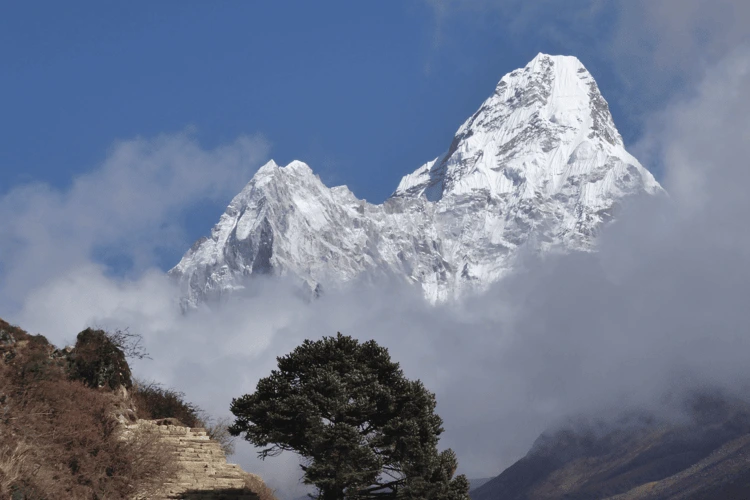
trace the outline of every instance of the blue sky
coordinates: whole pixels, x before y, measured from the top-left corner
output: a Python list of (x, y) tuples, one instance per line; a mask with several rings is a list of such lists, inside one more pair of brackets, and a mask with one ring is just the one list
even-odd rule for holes
[[(143, 334), (155, 362), (138, 366), (138, 374), (184, 391), (190, 399), (220, 417), (232, 398), (247, 391), (300, 341), (339, 331), (381, 340), (399, 361), (438, 394), (447, 429), (444, 443), (459, 451), (461, 467), (472, 477), (490, 476), (525, 453), (543, 428), (571, 411), (603, 406), (662, 389), (677, 367), (735, 389), (747, 380), (749, 255), (750, 171), (750, 3), (745, 0), (476, 0), (191, 2), (5, 2), (0, 9), (0, 316), (62, 346), (87, 326), (126, 327)], [(208, 232), (228, 203), (265, 159), (306, 161), (329, 184), (348, 184), (356, 195), (378, 203), (390, 194), (402, 176), (444, 151), (461, 123), (475, 111), (505, 73), (522, 66), (539, 52), (577, 55), (596, 78), (629, 149), (656, 175), (670, 194), (670, 207), (637, 209), (604, 238), (600, 254), (559, 261), (518, 276), (511, 294), (499, 288), (465, 308), (434, 308), (396, 290), (374, 290), (302, 304), (294, 294), (259, 281), (257, 297), (227, 305), (219, 314), (181, 315), (166, 274), (195, 239)], [(240, 452), (239, 462), (274, 485), (297, 484), (297, 463), (259, 465), (248, 448)], [(506, 301), (509, 318), (520, 318), (516, 329), (506, 330)]]
[(400, 177), (446, 149), (456, 129), (490, 93), (503, 74), (528, 62), (538, 51), (576, 54), (589, 66), (610, 101), (623, 135), (631, 142), (638, 137), (638, 120), (626, 113), (617, 97), (625, 91), (609, 66), (577, 36), (573, 42), (557, 40), (545, 33), (503, 26), (503, 21), (478, 23), (474, 12), (457, 10), (444, 20), (431, 4), (413, 0), (401, 2), (131, 2), (124, 4), (93, 2), (24, 2), (5, 8), (0, 20), (3, 114), (0, 124), (0, 185), (3, 192), (20, 183), (40, 180), (62, 188), (76, 175), (97, 168), (115, 140), (177, 132), (193, 126), (199, 143), (208, 148), (231, 141), (240, 134), (261, 134), (271, 143), (271, 156), (282, 164), (296, 158), (308, 162), (328, 183), (347, 183), (358, 196), (380, 202), (392, 192)]
[[(671, 18), (654, 9), (653, 21), (639, 18), (646, 3), (569, 0), (562, 5), (554, 0), (407, 0), (402, 2), (290, 1), (268, 2), (130, 2), (123, 4), (97, 2), (25, 2), (5, 6), (0, 13), (0, 95), (4, 96), (0, 124), (0, 196), (34, 183), (62, 197), (70, 196), (78, 179), (104, 171), (121, 141), (148, 140), (185, 133), (205, 152), (231, 144), (239, 137), (263, 137), (269, 147), (261, 155), (283, 164), (295, 159), (304, 160), (328, 185), (347, 184), (358, 197), (379, 203), (393, 191), (400, 178), (446, 150), (456, 129), (488, 97), (503, 74), (524, 65), (539, 52), (577, 55), (596, 77), (628, 147), (639, 144), (649, 114), (664, 107), (688, 73), (680, 56), (693, 46), (674, 34), (682, 31), (686, 23), (668, 24)], [(168, 270), (196, 238), (206, 233), (253, 172), (238, 169), (232, 185), (222, 176), (221, 189), (195, 189), (195, 197), (165, 212), (161, 225), (178, 224), (182, 233), (153, 253), (156, 266)], [(96, 244), (88, 254), (121, 272), (131, 269), (134, 256), (111, 254), (121, 241)], [(119, 167), (124, 177), (138, 169), (134, 160)], [(659, 164), (641, 159), (660, 178)], [(666, 48), (666, 58), (659, 59), (656, 48)], [(177, 164), (170, 175), (181, 175)]]

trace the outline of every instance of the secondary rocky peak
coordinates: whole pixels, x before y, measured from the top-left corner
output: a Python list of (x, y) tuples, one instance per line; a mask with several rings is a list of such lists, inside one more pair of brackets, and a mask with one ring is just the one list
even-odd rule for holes
[(393, 196), (378, 206), (358, 199), (344, 186), (328, 189), (306, 164), (297, 160), (282, 168), (272, 161), (263, 166), (231, 204), (209, 237), (188, 252), (171, 272), (184, 285), (188, 305), (242, 286), (243, 281), (254, 274), (265, 273), (295, 276), (315, 291), (369, 275), (395, 276), (422, 287), (428, 300), (439, 301), (488, 286), (512, 268), (519, 246), (526, 245), (542, 253), (553, 248), (591, 251), (600, 227), (612, 218), (618, 205), (630, 195), (662, 192), (656, 180), (625, 149), (605, 101), (591, 75), (576, 57), (539, 54), (528, 64), (503, 76), (493, 93), (459, 129), (446, 152), (402, 178)]
[(298, 160), (294, 160), (285, 166), (279, 166), (274, 160), (270, 160), (259, 169), (252, 180), (248, 184), (249, 187), (257, 184), (262, 181), (266, 181), (278, 175), (302, 177), (315, 177), (315, 175), (310, 167), (305, 163)]
[(234, 213), (249, 205), (264, 199), (283, 197), (290, 191), (299, 193), (304, 190), (311, 190), (317, 192), (327, 191), (327, 189), (306, 163), (295, 160), (284, 166), (279, 166), (275, 161), (271, 160), (262, 166), (229, 205), (228, 211)]

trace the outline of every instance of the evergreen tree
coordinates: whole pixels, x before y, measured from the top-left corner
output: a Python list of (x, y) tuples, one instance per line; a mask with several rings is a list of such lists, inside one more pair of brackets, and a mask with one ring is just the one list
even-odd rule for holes
[(450, 450), (437, 452), (438, 437), (443, 431), (441, 418), (434, 413), (436, 403), (434, 394), (427, 391), (421, 382), (407, 380), (398, 364), (391, 361), (388, 351), (371, 340), (361, 344), (355, 339), (338, 333), (337, 337), (326, 337), (318, 341), (306, 340), (290, 354), (277, 358), (279, 368), (259, 381), (255, 393), (232, 399), (231, 410), (236, 418), (230, 432), (234, 435), (244, 434), (247, 441), (264, 448), (259, 454), (261, 458), (277, 455), (283, 451), (295, 451), (307, 460), (303, 468), (305, 483), (315, 485), (319, 491), (318, 499), (329, 500), (384, 498), (401, 499), (468, 500), (468, 482), (463, 475), (453, 478), (457, 465), (456, 455)]

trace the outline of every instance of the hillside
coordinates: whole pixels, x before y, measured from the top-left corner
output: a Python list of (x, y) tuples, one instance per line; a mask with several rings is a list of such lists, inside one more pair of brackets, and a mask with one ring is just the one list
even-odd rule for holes
[(691, 400), (687, 413), (688, 420), (680, 422), (661, 421), (644, 415), (634, 415), (615, 424), (577, 423), (541, 436), (527, 455), (493, 479), (471, 492), (472, 500), (740, 500), (750, 498), (750, 404), (714, 396), (699, 396)]
[(259, 478), (226, 461), (224, 443), (211, 437), (215, 429), (205, 429), (196, 407), (183, 401), (180, 393), (153, 385), (141, 386), (133, 383), (119, 337), (95, 329), (79, 333), (75, 347), (58, 349), (40, 335), (32, 335), (0, 319), (0, 497), (16, 500), (130, 500), (190, 498), (205, 500), (276, 500), (272, 493)]

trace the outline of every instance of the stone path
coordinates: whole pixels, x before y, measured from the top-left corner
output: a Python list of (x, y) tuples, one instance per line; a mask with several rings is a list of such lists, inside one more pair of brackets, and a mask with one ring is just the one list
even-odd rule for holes
[(148, 500), (259, 500), (258, 496), (246, 488), (245, 479), (249, 474), (241, 469), (238, 465), (227, 463), (226, 457), (218, 442), (211, 440), (203, 428), (192, 428), (174, 425), (158, 425), (156, 421), (140, 420), (135, 425), (159, 434), (164, 447), (175, 455), (179, 471), (174, 479), (165, 483), (160, 495)]

